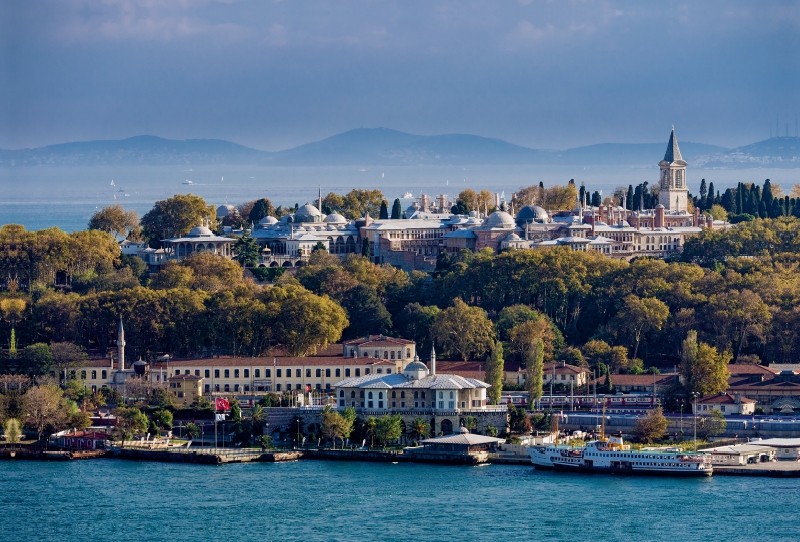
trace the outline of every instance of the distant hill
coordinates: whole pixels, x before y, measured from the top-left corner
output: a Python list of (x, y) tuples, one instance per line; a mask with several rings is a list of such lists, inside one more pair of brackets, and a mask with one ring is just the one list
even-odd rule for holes
[[(517, 145), (498, 139), (462, 134), (423, 136), (382, 128), (360, 128), (280, 152), (265, 152), (222, 140), (170, 140), (152, 136), (139, 136), (121, 140), (95, 141), (68, 143), (32, 149), (0, 150), (0, 166), (70, 165), (187, 165), (220, 164), (291, 166), (312, 165), (479, 165), (523, 164), (560, 165), (621, 165), (655, 167), (665, 152), (666, 141), (658, 143), (607, 143), (562, 150), (538, 150)], [(682, 156), (694, 167), (800, 167), (800, 138), (774, 138), (735, 149), (729, 149), (700, 143), (680, 142)]]
[(12, 150), (0, 150), (0, 164), (20, 166), (43, 165), (151, 165), (231, 163), (256, 163), (261, 160), (267, 160), (270, 154), (223, 140), (205, 140), (201, 139), (179, 140), (171, 140), (153, 136), (143, 135), (120, 140), (106, 140), (66, 143), (32, 149)]

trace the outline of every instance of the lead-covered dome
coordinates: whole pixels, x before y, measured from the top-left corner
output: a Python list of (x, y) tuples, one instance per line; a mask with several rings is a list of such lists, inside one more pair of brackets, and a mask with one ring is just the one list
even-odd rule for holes
[(321, 221), (320, 218), (316, 218), (322, 216), (322, 213), (314, 206), (308, 203), (302, 206), (294, 213), (296, 222), (314, 222)]
[(325, 216), (324, 222), (331, 224), (344, 224), (348, 222), (341, 214), (337, 213), (333, 213)]
[(549, 222), (549, 216), (546, 210), (539, 206), (532, 205), (534, 206), (524, 206), (519, 212), (516, 217), (516, 223), (520, 225), (533, 222), (540, 222), (545, 223)]
[(214, 236), (213, 232), (208, 228), (204, 226), (198, 226), (189, 231), (188, 237), (210, 237)]
[(484, 226), (495, 228), (514, 228), (516, 225), (511, 215), (504, 211), (497, 211), (490, 214), (484, 222)]

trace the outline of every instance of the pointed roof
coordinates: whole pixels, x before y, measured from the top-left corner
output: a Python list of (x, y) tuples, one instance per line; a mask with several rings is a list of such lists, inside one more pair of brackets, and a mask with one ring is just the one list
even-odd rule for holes
[(682, 159), (673, 125), (672, 130), (666, 151), (664, 158), (664, 161), (671, 163), (681, 160), (682, 162)]

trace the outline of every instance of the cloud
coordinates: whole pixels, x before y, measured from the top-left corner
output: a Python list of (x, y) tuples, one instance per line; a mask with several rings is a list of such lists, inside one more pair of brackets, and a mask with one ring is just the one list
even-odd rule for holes
[(526, 20), (521, 20), (516, 26), (505, 38), (505, 42), (508, 49), (515, 50), (538, 45), (543, 42), (554, 40), (562, 40), (567, 38), (572, 35), (587, 35), (593, 33), (595, 29), (594, 25), (582, 23), (571, 23), (568, 25), (560, 28), (551, 23), (538, 27)]

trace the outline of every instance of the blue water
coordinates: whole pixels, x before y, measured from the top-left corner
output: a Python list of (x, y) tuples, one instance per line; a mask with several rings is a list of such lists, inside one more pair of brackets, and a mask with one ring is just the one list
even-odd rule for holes
[(262, 463), (215, 466), (131, 462), (112, 459), (56, 463), (21, 461), (0, 461), (0, 507), (3, 511), (2, 540), (394, 540), (567, 540), (672, 540), (772, 540), (798, 540), (800, 480), (721, 477), (698, 479), (644, 478), (540, 472), (526, 466), (465, 467), (400, 464), (307, 461), (273, 464)]
[[(237, 204), (262, 197), (270, 198), (276, 205), (294, 205), (316, 200), (320, 186), (324, 194), (330, 192), (345, 193), (353, 188), (380, 189), (390, 201), (408, 191), (416, 195), (422, 192), (432, 195), (446, 194), (453, 198), (464, 188), (483, 189), (505, 193), (508, 198), (521, 187), (543, 182), (547, 186), (566, 183), (571, 178), (593, 190), (602, 190), (608, 195), (617, 187), (647, 181), (652, 184), (658, 180), (658, 168), (638, 169), (621, 166), (423, 166), (361, 167), (353, 166), (319, 167), (210, 166), (82, 166), (0, 167), (0, 224), (19, 223), (31, 230), (57, 226), (67, 231), (84, 229), (95, 210), (114, 203), (119, 203), (144, 215), (156, 201), (180, 193), (191, 193), (202, 196), (211, 204)], [(696, 189), (702, 177), (714, 184), (717, 190), (742, 182), (762, 182), (766, 177), (789, 190), (800, 178), (800, 169), (749, 169), (745, 170), (697, 170), (689, 172), (689, 186)], [(186, 179), (194, 182), (191, 186), (182, 184)]]

